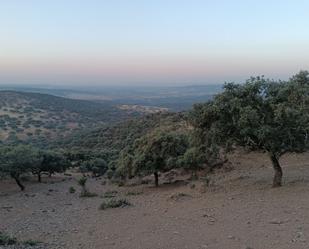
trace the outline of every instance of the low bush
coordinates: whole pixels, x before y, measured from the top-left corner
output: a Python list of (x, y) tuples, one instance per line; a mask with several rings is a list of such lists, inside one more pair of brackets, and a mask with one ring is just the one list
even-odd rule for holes
[(82, 178), (78, 179), (78, 183), (81, 187), (85, 187), (87, 180), (87, 178), (85, 177), (80, 177)]
[(35, 246), (41, 243), (40, 241), (34, 240), (28, 240), (24, 241), (21, 243), (27, 246)]
[(112, 198), (117, 196), (118, 192), (119, 191), (107, 191), (101, 196), (104, 198)]
[(8, 235), (2, 232), (0, 232), (0, 245), (13, 245), (18, 243), (16, 238)]
[(112, 199), (107, 201), (106, 201), (101, 204), (99, 209), (102, 210), (104, 210), (112, 208), (120, 208), (120, 207), (122, 208), (127, 206), (131, 206), (132, 204), (128, 201), (125, 199)]
[(86, 197), (96, 197), (97, 195), (98, 194), (85, 190), (87, 191), (83, 191), (80, 193), (80, 197), (84, 198), (84, 197), (88, 198)]
[(69, 193), (73, 194), (74, 192), (75, 194), (76, 190), (72, 185), (69, 189)]
[(133, 191), (129, 191), (125, 194), (128, 196), (135, 196), (143, 194), (143, 192)]

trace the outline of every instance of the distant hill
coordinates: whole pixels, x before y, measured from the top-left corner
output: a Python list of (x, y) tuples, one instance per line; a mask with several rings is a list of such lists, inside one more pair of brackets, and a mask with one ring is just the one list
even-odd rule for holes
[(50, 139), (63, 137), (70, 133), (74, 130), (78, 129), (94, 127), (98, 125), (108, 124), (123, 120), (129, 117), (139, 116), (140, 112), (132, 110), (123, 110), (111, 104), (105, 103), (97, 103), (92, 101), (71, 99), (46, 94), (14, 91), (0, 91), (0, 142), (13, 143), (20, 140), (30, 142), (43, 144)]
[(31, 86), (8, 86), (0, 85), (0, 90), (9, 90), (27, 92), (31, 92), (49, 94), (56, 96), (74, 99), (80, 99), (84, 100), (95, 101), (105, 105), (123, 106), (127, 109), (142, 111), (139, 107), (142, 106), (142, 109), (152, 109), (156, 110), (162, 108), (168, 109), (170, 111), (182, 111), (190, 109), (194, 103), (203, 102), (211, 99), (213, 95), (222, 91), (222, 84), (215, 84), (213, 85), (200, 85), (178, 86), (121, 86), (102, 86), (82, 87), (74, 86), (63, 88), (57, 88), (45, 86)]
[[(134, 117), (144, 116), (144, 114), (153, 114), (170, 111), (182, 111), (190, 109), (194, 103), (204, 102), (212, 98), (214, 94), (219, 93), (222, 89), (222, 85), (197, 85), (193, 86), (173, 87), (102, 87), (85, 89), (83, 88), (65, 89), (43, 88), (26, 87), (18, 86), (13, 87), (5, 86), (0, 86), (0, 89), (8, 89), (0, 91), (0, 143), (13, 143), (22, 142), (31, 143), (42, 146), (51, 144), (51, 140), (57, 139), (61, 139), (69, 135), (74, 131), (83, 131), (113, 124)], [(92, 136), (95, 140), (96, 135)]]

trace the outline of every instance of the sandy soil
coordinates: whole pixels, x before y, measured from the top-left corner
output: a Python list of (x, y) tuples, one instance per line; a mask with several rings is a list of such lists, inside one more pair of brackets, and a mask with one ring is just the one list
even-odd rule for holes
[[(80, 198), (76, 180), (70, 177), (58, 177), (47, 183), (39, 184), (28, 181), (26, 193), (20, 193), (12, 181), (0, 183), (0, 229), (21, 239), (30, 239), (39, 240), (48, 244), (50, 248), (93, 249), (248, 249), (309, 249), (309, 154), (289, 155), (281, 160), (284, 168), (284, 187), (271, 189), (272, 171), (269, 160), (262, 154), (240, 154), (232, 155), (233, 170), (227, 172), (223, 170), (212, 175), (209, 187), (204, 187), (202, 181), (197, 181), (186, 185), (163, 185), (157, 189), (149, 186), (121, 187), (101, 184), (102, 180), (89, 179), (88, 188), (100, 196), (91, 198)], [(105, 210), (97, 209), (105, 199), (101, 196), (108, 190), (119, 190), (118, 196), (127, 198), (134, 205), (129, 207)], [(128, 191), (143, 192), (134, 196), (125, 196)], [(67, 191), (73, 185), (78, 191), (72, 195)]]

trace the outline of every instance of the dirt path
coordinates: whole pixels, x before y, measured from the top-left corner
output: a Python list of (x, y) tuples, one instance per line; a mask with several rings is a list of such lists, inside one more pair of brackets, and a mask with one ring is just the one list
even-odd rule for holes
[[(48, 243), (51, 248), (118, 249), (239, 249), (294, 249), (309, 248), (309, 168), (308, 163), (309, 155), (305, 154), (297, 156), (291, 155), (282, 160), (285, 175), (283, 188), (271, 189), (272, 170), (268, 160), (264, 155), (258, 154), (245, 155), (241, 154), (235, 154), (232, 159), (235, 170), (228, 172), (215, 174), (212, 179), (212, 186), (204, 190), (199, 182), (195, 183), (196, 187), (192, 189), (192, 184), (181, 186), (162, 186), (158, 189), (142, 186), (127, 188), (101, 185), (102, 181), (91, 179), (88, 186), (91, 191), (95, 192), (100, 196), (91, 198), (79, 198), (78, 193), (71, 194), (67, 191), (71, 185), (78, 189), (75, 180), (68, 177), (63, 180), (59, 177), (54, 184), (49, 183), (43, 184), (27, 183), (27, 191), (23, 193), (18, 192), (13, 182), (0, 183), (0, 229), (23, 239), (31, 239), (38, 240)], [(134, 206), (103, 211), (98, 209), (103, 200), (102, 195), (106, 190), (118, 190), (118, 196), (127, 198)], [(127, 191), (143, 193), (133, 196), (126, 196)]]

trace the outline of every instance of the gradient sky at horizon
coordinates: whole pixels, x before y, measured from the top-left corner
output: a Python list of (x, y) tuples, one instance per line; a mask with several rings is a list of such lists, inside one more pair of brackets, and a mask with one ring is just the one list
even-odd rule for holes
[(263, 75), (267, 77), (285, 79), (302, 69), (309, 69), (309, 14), (309, 1), (262, 0), (258, 1), (248, 0), (221, 1), (195, 0), (158, 0), (154, 1), (142, 0), (48, 0), (2, 0), (0, 4), (0, 84), (31, 84), (80, 85), (89, 84), (112, 85), (166, 85), (211, 84), (229, 81), (241, 81), (252, 75)]

